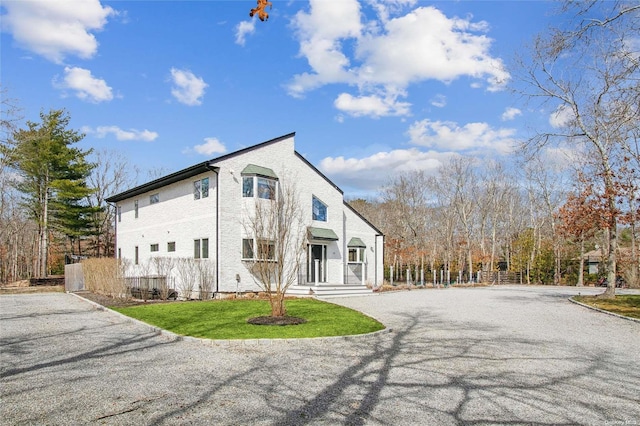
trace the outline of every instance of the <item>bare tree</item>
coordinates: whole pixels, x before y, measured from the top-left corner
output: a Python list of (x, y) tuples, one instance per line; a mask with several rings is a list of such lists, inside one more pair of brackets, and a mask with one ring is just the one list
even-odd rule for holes
[(271, 307), (271, 316), (276, 317), (286, 316), (284, 300), (287, 289), (297, 281), (305, 247), (306, 231), (303, 210), (296, 190), (295, 181), (292, 177), (289, 182), (279, 182), (276, 200), (256, 198), (252, 211), (246, 211), (242, 220), (246, 241), (253, 241), (250, 247), (242, 248), (252, 252), (243, 254), (249, 269), (255, 278), (257, 283), (268, 296)]
[(188, 301), (192, 298), (199, 272), (196, 263), (196, 259), (192, 258), (179, 258), (175, 260), (179, 283), (178, 288), (181, 296)]
[(96, 230), (96, 234), (93, 239), (93, 254), (97, 257), (113, 255), (109, 251), (113, 247), (115, 211), (114, 207), (106, 204), (106, 198), (127, 188), (132, 187), (137, 179), (137, 171), (131, 167), (126, 157), (122, 154), (116, 151), (99, 150), (92, 153), (91, 160), (96, 166), (92, 171), (87, 181), (90, 187), (95, 191), (87, 197), (88, 204), (94, 208), (93, 225)]
[(534, 43), (529, 61), (520, 61), (521, 79), (527, 86), (523, 93), (533, 99), (539, 99), (555, 109), (554, 121), (555, 127), (549, 131), (542, 131), (528, 141), (527, 148), (540, 149), (550, 144), (578, 146), (597, 160), (598, 174), (602, 187), (602, 196), (606, 202), (607, 210), (608, 245), (606, 266), (608, 278), (608, 287), (603, 297), (615, 297), (618, 208), (616, 204), (617, 195), (615, 181), (616, 167), (623, 146), (636, 130), (640, 115), (640, 62), (634, 39), (640, 29), (640, 7), (636, 3), (595, 1), (580, 2), (574, 1), (564, 1), (564, 28), (552, 29), (549, 36), (540, 36)]

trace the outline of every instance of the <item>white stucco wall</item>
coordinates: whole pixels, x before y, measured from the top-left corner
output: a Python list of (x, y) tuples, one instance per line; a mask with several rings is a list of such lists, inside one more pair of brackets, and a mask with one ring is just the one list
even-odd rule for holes
[[(216, 178), (214, 172), (208, 172), (117, 203), (121, 210), (121, 219), (117, 220), (117, 253), (132, 263), (130, 275), (147, 275), (157, 273), (149, 265), (149, 259), (154, 256), (183, 257), (194, 258), (194, 240), (209, 238), (209, 259), (213, 262), (217, 254), (215, 245), (216, 229)], [(209, 197), (195, 200), (193, 193), (193, 182), (209, 177)], [(150, 205), (150, 195), (158, 193), (160, 202)], [(135, 246), (139, 249), (139, 265), (134, 265)], [(168, 242), (175, 242), (175, 252), (167, 252)], [(151, 252), (151, 244), (159, 244), (159, 252)], [(138, 218), (135, 218), (134, 203), (138, 200)]]
[[(242, 171), (247, 165), (251, 164), (272, 169), (277, 176), (281, 185), (295, 185), (301, 205), (304, 210), (304, 227), (311, 226), (333, 229), (338, 236), (342, 235), (342, 193), (334, 187), (295, 154), (293, 137), (214, 163), (220, 170), (220, 254), (220, 291), (236, 291), (236, 274), (240, 276), (239, 290), (244, 291), (259, 289), (252, 274), (248, 271), (246, 263), (241, 261), (242, 239), (245, 232), (242, 222), (242, 217), (249, 209), (242, 208), (244, 202), (245, 208), (250, 206), (256, 201), (242, 198)], [(342, 283), (343, 271), (342, 259), (343, 255), (342, 244), (338, 242), (327, 242), (327, 282)], [(327, 222), (312, 221), (312, 197), (315, 195), (327, 205)]]

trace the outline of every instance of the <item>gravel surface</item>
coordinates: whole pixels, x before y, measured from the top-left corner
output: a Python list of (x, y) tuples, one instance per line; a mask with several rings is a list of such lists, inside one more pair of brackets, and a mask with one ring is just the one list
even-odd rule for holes
[(640, 425), (640, 323), (598, 313), (567, 301), (568, 295), (602, 292), (598, 289), (519, 287), (493, 287), (477, 289), (448, 289), (399, 292), (374, 296), (332, 299), (337, 303), (361, 310), (388, 325), (394, 331), (365, 338), (268, 341), (226, 345), (204, 343), (194, 340), (174, 340), (108, 311), (96, 310), (90, 303), (68, 294), (0, 295), (0, 424), (136, 424), (296, 425), (313, 424), (386, 425), (543, 424)]

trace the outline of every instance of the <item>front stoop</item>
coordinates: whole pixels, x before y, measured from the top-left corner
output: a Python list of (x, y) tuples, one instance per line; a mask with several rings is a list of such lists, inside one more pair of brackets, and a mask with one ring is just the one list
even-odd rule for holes
[(330, 284), (324, 283), (317, 285), (298, 285), (289, 287), (286, 294), (293, 296), (301, 296), (321, 298), (340, 297), (371, 295), (375, 294), (373, 290), (364, 285)]

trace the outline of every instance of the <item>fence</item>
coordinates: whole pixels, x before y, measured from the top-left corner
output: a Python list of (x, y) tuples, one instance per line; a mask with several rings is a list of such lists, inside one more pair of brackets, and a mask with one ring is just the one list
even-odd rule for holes
[(75, 264), (69, 264), (65, 265), (65, 276), (64, 274), (65, 291), (70, 292), (80, 291), (85, 290), (84, 279), (82, 264), (77, 263)]
[(499, 285), (503, 284), (508, 285), (516, 285), (523, 284), (523, 276), (522, 272), (512, 272), (498, 271), (496, 272), (481, 272), (480, 274), (481, 276), (480, 281), (484, 283), (494, 284)]
[(175, 278), (164, 276), (137, 276), (135, 277), (124, 277), (125, 284), (132, 297), (145, 300), (150, 299), (177, 299), (177, 292), (175, 289)]

